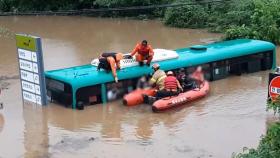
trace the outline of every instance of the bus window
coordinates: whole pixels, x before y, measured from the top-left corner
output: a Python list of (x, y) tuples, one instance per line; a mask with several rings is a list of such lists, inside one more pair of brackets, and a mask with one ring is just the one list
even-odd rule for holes
[(101, 99), (101, 85), (94, 85), (96, 86), (91, 86), (80, 88), (78, 89), (76, 93), (76, 97), (77, 103), (79, 102), (83, 102), (85, 106), (86, 105), (89, 104), (93, 105), (94, 104), (98, 104), (102, 102)]
[(46, 79), (47, 96), (50, 98), (51, 101), (56, 101), (60, 103), (65, 105), (66, 106), (71, 106), (72, 104), (72, 89), (71, 85), (63, 82), (47, 78)]
[(106, 84), (107, 96), (108, 101), (110, 101), (118, 99), (123, 97), (123, 95), (124, 95), (136, 88), (137, 80), (138, 79), (130, 79), (128, 80), (122, 80), (117, 83), (113, 82), (112, 83), (108, 83)]
[(204, 75), (205, 79), (209, 81), (209, 80), (213, 79), (211, 78), (212, 76), (211, 72), (212, 72), (211, 64), (208, 63), (206, 64), (199, 65), (201, 66), (204, 73)]
[(217, 61), (212, 63), (212, 78), (210, 79), (214, 80), (212, 81), (222, 79), (227, 77), (228, 75), (229, 66), (228, 65), (228, 61), (224, 60), (220, 61)]
[(268, 51), (261, 54), (263, 54), (261, 61), (261, 70), (268, 70), (272, 68), (273, 59), (272, 54), (273, 54), (272, 51)]

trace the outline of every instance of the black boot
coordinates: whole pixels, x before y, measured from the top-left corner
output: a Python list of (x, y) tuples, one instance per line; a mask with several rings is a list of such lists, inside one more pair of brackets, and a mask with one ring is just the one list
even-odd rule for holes
[(148, 104), (151, 105), (156, 101), (156, 97), (150, 96), (148, 96)]
[(145, 64), (143, 62), (139, 62), (139, 65), (142, 66)]
[(148, 97), (149, 99), (148, 95), (144, 94), (142, 94), (143, 98), (143, 102), (146, 104), (148, 104)]

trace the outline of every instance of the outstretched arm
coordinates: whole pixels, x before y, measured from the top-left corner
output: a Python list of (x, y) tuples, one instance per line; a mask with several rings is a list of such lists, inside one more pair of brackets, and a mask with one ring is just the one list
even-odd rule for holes
[(115, 63), (116, 65), (114, 58), (112, 57), (108, 57), (107, 60), (110, 65), (112, 73), (112, 74), (114, 78), (117, 77), (116, 71), (116, 67)]
[(133, 56), (138, 52), (138, 43), (133, 50), (130, 55)]
[(154, 54), (153, 48), (149, 45), (149, 56), (153, 56)]

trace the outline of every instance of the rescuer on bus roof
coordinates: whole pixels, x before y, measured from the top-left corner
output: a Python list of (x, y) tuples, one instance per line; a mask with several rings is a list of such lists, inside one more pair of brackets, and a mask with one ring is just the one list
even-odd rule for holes
[(146, 66), (150, 66), (150, 64), (153, 58), (154, 52), (151, 46), (151, 45), (148, 44), (147, 40), (143, 40), (142, 42), (137, 44), (134, 49), (131, 53), (131, 56), (134, 56), (136, 53), (136, 61), (138, 61), (141, 67), (142, 66), (143, 66), (144, 59), (145, 60), (147, 60), (146, 64), (148, 65)]
[(99, 58), (99, 63), (97, 69), (99, 72), (100, 68), (101, 68), (107, 71), (108, 73), (111, 69), (112, 73), (112, 74), (114, 78), (115, 82), (118, 82), (118, 78), (117, 76), (116, 69), (120, 69), (120, 60), (124, 59), (123, 58), (123, 54), (121, 53), (117, 53), (111, 52), (113, 53), (102, 53)]

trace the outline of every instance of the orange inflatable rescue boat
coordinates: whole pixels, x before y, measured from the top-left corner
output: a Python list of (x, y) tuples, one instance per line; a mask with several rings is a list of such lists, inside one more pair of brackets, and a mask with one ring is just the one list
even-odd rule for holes
[(209, 90), (209, 83), (208, 81), (204, 81), (200, 86), (200, 88), (196, 88), (179, 94), (178, 96), (166, 97), (162, 99), (158, 100), (153, 103), (152, 108), (153, 112), (157, 112), (162, 111), (175, 107), (182, 105), (189, 102), (205, 96), (208, 94)]
[(138, 105), (144, 102), (143, 94), (146, 95), (151, 96), (155, 96), (156, 92), (155, 90), (156, 90), (155, 88), (151, 88), (149, 89), (137, 89), (131, 92), (123, 97), (123, 104), (127, 106), (133, 106)]

